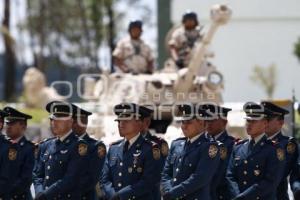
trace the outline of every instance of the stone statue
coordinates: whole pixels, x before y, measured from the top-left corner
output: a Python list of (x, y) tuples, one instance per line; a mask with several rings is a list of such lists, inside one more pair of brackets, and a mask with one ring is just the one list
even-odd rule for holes
[(55, 100), (64, 100), (64, 97), (63, 97), (57, 93), (57, 92), (54, 88), (46, 86), (46, 80), (45, 76), (41, 71), (34, 67), (29, 67), (31, 68), (27, 69), (23, 77), (24, 94), (26, 106), (31, 107), (42, 108), (49, 102)]

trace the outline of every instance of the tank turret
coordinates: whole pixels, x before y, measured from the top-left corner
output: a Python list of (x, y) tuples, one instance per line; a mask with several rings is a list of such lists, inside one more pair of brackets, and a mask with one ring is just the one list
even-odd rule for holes
[(220, 25), (226, 24), (230, 18), (231, 14), (231, 10), (225, 5), (214, 5), (211, 10), (211, 18), (212, 22), (203, 38), (195, 45), (190, 63), (187, 68), (177, 70), (171, 62), (167, 63), (163, 69), (150, 75), (144, 74), (126, 74), (115, 73), (106, 76), (102, 75), (99, 81), (96, 83), (94, 91), (94, 99), (97, 98), (96, 103), (102, 107), (98, 110), (98, 114), (102, 119), (106, 117), (113, 116), (113, 106), (121, 102), (134, 102), (140, 104), (144, 104), (152, 106), (155, 111), (154, 118), (152, 126), (157, 132), (164, 133), (172, 120), (174, 112), (174, 105), (183, 101), (196, 102), (204, 102), (208, 101), (218, 103), (222, 102), (223, 77), (214, 65), (209, 62), (209, 54), (208, 47), (212, 40), (215, 33)]

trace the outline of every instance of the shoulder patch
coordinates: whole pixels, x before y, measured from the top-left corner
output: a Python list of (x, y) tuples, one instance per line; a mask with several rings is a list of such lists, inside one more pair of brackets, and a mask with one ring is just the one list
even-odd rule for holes
[(167, 142), (165, 141), (163, 141), (161, 145), (161, 154), (165, 157), (168, 155), (169, 151), (169, 147)]
[(289, 154), (293, 154), (296, 150), (296, 145), (293, 141), (289, 141), (287, 145), (286, 149)]
[(218, 149), (216, 145), (214, 144), (210, 144), (208, 152), (208, 154), (210, 158), (214, 158), (217, 154), (218, 153)]
[(160, 150), (157, 146), (153, 146), (152, 150), (153, 156), (153, 157), (155, 160), (159, 160), (161, 156), (160, 154)]
[(97, 153), (99, 158), (104, 158), (106, 155), (107, 154), (106, 147), (103, 143), (98, 143), (97, 148)]
[(224, 160), (227, 158), (228, 151), (226, 147), (225, 146), (221, 146), (220, 149), (220, 157), (223, 161)]

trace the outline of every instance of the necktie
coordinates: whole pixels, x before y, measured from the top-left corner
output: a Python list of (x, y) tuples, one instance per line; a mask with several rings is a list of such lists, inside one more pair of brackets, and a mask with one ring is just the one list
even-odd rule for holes
[(191, 144), (190, 140), (188, 140), (187, 142), (186, 140), (185, 149), (189, 148)]
[(249, 146), (249, 151), (251, 152), (253, 149), (255, 144), (255, 140), (253, 139), (251, 139)]
[(126, 142), (125, 141), (123, 152), (124, 152), (128, 151), (129, 143), (129, 141), (127, 139)]

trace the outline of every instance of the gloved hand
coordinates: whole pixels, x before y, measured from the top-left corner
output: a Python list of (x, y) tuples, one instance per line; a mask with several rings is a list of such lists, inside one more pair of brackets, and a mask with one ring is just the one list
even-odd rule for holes
[(38, 193), (35, 198), (35, 200), (47, 200), (47, 199), (44, 193)]
[(185, 67), (184, 64), (184, 60), (181, 58), (177, 59), (175, 62), (176, 64), (180, 69)]

